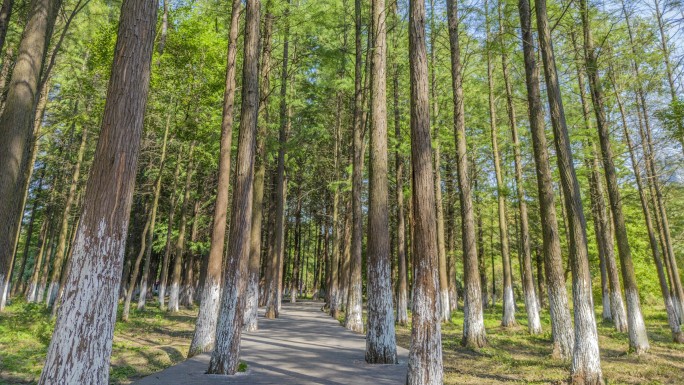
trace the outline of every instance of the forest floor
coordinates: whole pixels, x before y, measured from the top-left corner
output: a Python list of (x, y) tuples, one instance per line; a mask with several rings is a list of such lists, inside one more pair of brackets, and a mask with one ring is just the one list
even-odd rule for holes
[[(445, 375), (444, 384), (565, 384), (569, 379), (570, 363), (552, 359), (550, 322), (548, 312), (542, 314), (543, 335), (534, 336), (528, 335), (526, 315), (523, 306), (519, 306), (516, 316), (519, 326), (506, 328), (500, 326), (502, 308), (498, 307), (485, 310), (485, 323), (489, 347), (473, 350), (461, 347), (460, 342), (462, 334), (463, 315), (460, 311), (453, 315), (451, 323), (442, 325), (443, 357)], [(606, 384), (684, 384), (684, 346), (672, 343), (664, 308), (643, 306), (651, 347), (649, 353), (639, 356), (628, 354), (628, 334), (616, 332), (611, 324), (599, 322), (598, 329), (602, 368)], [(408, 347), (411, 332), (410, 327), (397, 327), (398, 345)], [(599, 311), (597, 319), (602, 319)]]
[[(489, 346), (475, 351), (461, 347), (459, 343), (462, 330), (462, 312), (455, 312), (452, 324), (443, 325), (442, 331), (444, 354), (445, 384), (563, 384), (568, 379), (569, 363), (551, 359), (550, 330), (548, 314), (542, 316), (544, 333), (538, 336), (528, 336), (524, 311), (521, 305), (517, 315), (520, 326), (504, 329), (500, 325), (500, 307), (485, 312)], [(114, 384), (128, 384), (134, 380), (161, 370), (184, 360), (193, 331), (196, 309), (188, 309), (172, 315), (154, 308), (141, 312), (133, 312), (128, 323), (116, 322), (110, 382)], [(684, 384), (684, 346), (672, 344), (664, 311), (658, 307), (643, 306), (652, 350), (643, 356), (628, 354), (627, 334), (616, 332), (609, 324), (599, 324), (602, 367), (607, 384)], [(31, 384), (36, 382), (40, 374), (54, 324), (44, 306), (15, 302), (0, 317), (0, 384)], [(410, 327), (397, 327), (398, 344), (409, 348)]]

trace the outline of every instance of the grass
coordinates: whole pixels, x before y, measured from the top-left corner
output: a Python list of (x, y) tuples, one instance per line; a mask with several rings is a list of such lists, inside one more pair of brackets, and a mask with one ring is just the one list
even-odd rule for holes
[[(137, 379), (159, 371), (185, 360), (194, 328), (196, 310), (182, 310), (178, 313), (169, 314), (156, 308), (150, 308), (141, 312), (133, 311), (129, 323), (118, 322), (115, 326), (110, 372), (110, 384), (128, 384)], [(44, 305), (30, 304), (23, 302), (15, 302), (7, 307), (5, 312), (0, 316), (0, 385), (11, 384), (33, 384), (38, 381), (53, 329), (54, 323)]]
[[(501, 307), (485, 311), (485, 317), (489, 346), (474, 351), (460, 347), (463, 313), (455, 312), (451, 322), (442, 326), (445, 379), (445, 384), (564, 384), (569, 376), (570, 363), (551, 359), (550, 324), (547, 313), (542, 315), (543, 335), (528, 336), (524, 309), (520, 308), (517, 314), (519, 326), (504, 329), (500, 325)], [(116, 323), (110, 372), (110, 384), (125, 384), (185, 360), (194, 327), (196, 310), (184, 310), (175, 314), (168, 314), (155, 307), (142, 312), (133, 312), (128, 323)], [(610, 324), (598, 324), (603, 372), (607, 384), (684, 384), (684, 346), (672, 343), (664, 310), (656, 306), (643, 306), (652, 351), (642, 356), (628, 354), (627, 334), (616, 332)], [(33, 384), (38, 380), (54, 325), (43, 305), (14, 302), (0, 317), (0, 384)], [(411, 328), (397, 326), (397, 338), (400, 346), (409, 347)], [(247, 363), (240, 362), (239, 372), (247, 371)]]
[[(463, 315), (460, 311), (454, 314), (451, 323), (442, 325), (443, 357), (446, 384), (566, 384), (569, 378), (570, 362), (551, 359), (551, 337), (548, 313), (542, 315), (543, 334), (535, 336), (528, 335), (524, 308), (519, 308), (516, 315), (519, 325), (511, 328), (500, 327), (501, 307), (485, 311), (485, 322), (489, 346), (475, 350), (461, 348), (460, 341), (462, 335)], [(628, 354), (628, 334), (615, 331), (611, 324), (603, 323), (598, 324), (603, 374), (606, 384), (684, 384), (684, 346), (672, 343), (664, 309), (644, 306), (644, 314), (651, 345), (650, 352), (641, 356)], [(398, 345), (409, 348), (411, 328), (397, 326)]]

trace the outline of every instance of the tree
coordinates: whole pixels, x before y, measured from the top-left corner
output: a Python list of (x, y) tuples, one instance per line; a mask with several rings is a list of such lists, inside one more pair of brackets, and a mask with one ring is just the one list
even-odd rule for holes
[(439, 107), (436, 92), (436, 66), (435, 59), (437, 46), (436, 45), (436, 36), (434, 0), (430, 0), (430, 54), (429, 58), (430, 74), (430, 95), (432, 103), (432, 124), (434, 128), (434, 166), (436, 210), (436, 217), (437, 237), (439, 257), (440, 309), (442, 322), (449, 322), (451, 318), (451, 313), (449, 303), (449, 296), (447, 259), (447, 255), (445, 241), (445, 232), (444, 207), (442, 195), (441, 162), (441, 156), (439, 138), (440, 126), (438, 122)]
[(242, 79), (243, 86), (239, 140), (235, 176), (235, 184), (231, 214), (231, 227), (229, 233), (228, 253), (224, 271), (224, 280), (216, 331), (215, 349), (212, 355), (208, 370), (210, 374), (234, 374), (238, 371), (240, 342), (244, 313), (246, 284), (249, 276), (248, 266), (250, 250), (255, 145), (259, 107), (259, 74), (260, 0), (247, 0), (246, 7), (243, 74)]
[(613, 161), (613, 153), (604, 110), (603, 93), (598, 72), (596, 53), (594, 49), (590, 26), (589, 11), (585, 0), (580, 0), (579, 4), (584, 35), (584, 49), (587, 72), (597, 126), (600, 146), (602, 154), (606, 184), (611, 210), (618, 251), (621, 263), (621, 268), (627, 306), (627, 316), (630, 346), (637, 354), (645, 353), (650, 348), (641, 310), (639, 295), (627, 233), (615, 168)]
[(233, 110), (235, 97), (237, 42), (241, 1), (235, 0), (232, 3), (228, 50), (226, 65), (226, 72), (221, 132), (220, 154), (218, 168), (219, 180), (218, 178), (216, 200), (214, 208), (210, 250), (206, 268), (206, 273), (201, 293), (200, 306), (193, 336), (188, 355), (190, 357), (200, 353), (211, 351), (214, 345), (217, 319), (219, 313), (220, 285), (222, 275), (226, 230), (228, 202), (228, 189), (230, 181), (230, 162), (232, 142)]
[(285, 158), (289, 119), (287, 99), (289, 52), (289, 24), (287, 20), (289, 13), (290, 0), (284, 12), (286, 20), (284, 35), (283, 54), (281, 73), (280, 103), (279, 114), (280, 123), (278, 140), (279, 144), (277, 163), (275, 205), (275, 231), (273, 235), (273, 244), (269, 258), (270, 268), (268, 283), (268, 293), (265, 317), (272, 319), (278, 317), (281, 301), (283, 274), (283, 269), (285, 234), (285, 207), (287, 196), (287, 185), (285, 173)]
[(410, 4), (409, 19), (409, 49), (411, 92), (411, 138), (413, 201), (415, 228), (414, 238), (413, 259), (416, 266), (413, 291), (412, 338), (408, 366), (407, 385), (438, 385), (443, 383), (443, 379), (439, 289), (439, 258), (438, 241), (435, 226), (436, 221), (435, 188), (432, 166), (432, 157), (428, 87), (427, 50), (425, 40), (425, 6), (423, 0), (412, 0)]
[(504, 183), (498, 145), (498, 134), (494, 88), (493, 68), (491, 56), (490, 27), (489, 11), (487, 1), (485, 3), (487, 38), (487, 73), (489, 93), (489, 107), (492, 150), (495, 173), (497, 184), (497, 194), (499, 229), (499, 236), (501, 248), (503, 271), (503, 307), (502, 326), (507, 327), (515, 326), (517, 324), (515, 320), (515, 302), (513, 290), (512, 274), (508, 230), (508, 224)]
[(471, 187), (469, 178), (465, 124), (465, 116), (462, 74), (459, 40), (459, 23), (457, 3), (452, 0), (447, 0), (447, 6), (449, 37), (451, 52), (451, 68), (454, 111), (454, 131), (461, 217), (464, 276), (464, 323), (462, 344), (468, 347), (480, 348), (486, 345), (486, 334), (484, 326), (482, 297), (477, 255), (474, 212)]
[(498, 10), (499, 20), (499, 36), (501, 47), (502, 71), (505, 85), (507, 110), (511, 131), (513, 147), (515, 168), (515, 181), (520, 222), (520, 239), (522, 258), (522, 278), (523, 292), (528, 322), (528, 329), (531, 334), (538, 334), (542, 332), (539, 316), (537, 297), (535, 293), (534, 282), (532, 271), (530, 236), (529, 222), (525, 192), (523, 182), (522, 158), (517, 125), (517, 119), (513, 101), (514, 97), (509, 72), (509, 62), (504, 37), (506, 32), (503, 22), (504, 2), (499, 2)]
[(388, 180), (386, 86), (386, 64), (387, 42), (385, 0), (374, 0), (371, 2), (373, 45), (370, 67), (371, 84), (370, 125), (370, 153), (368, 227), (367, 288), (368, 306), (368, 323), (366, 341), (366, 362), (376, 364), (394, 364), (397, 360), (390, 269), (390, 251), (388, 201)]
[(270, 92), (270, 77), (272, 46), (271, 38), (273, 26), (272, 1), (268, 0), (265, 9), (264, 26), (262, 36), (262, 47), (260, 94), (261, 98), (260, 105), (260, 117), (257, 139), (256, 155), (258, 163), (258, 167), (255, 172), (252, 222), (250, 240), (250, 275), (248, 285), (248, 295), (244, 322), (246, 331), (256, 331), (258, 328), (259, 282), (261, 271), (262, 235), (262, 222), (264, 213), (263, 202), (267, 158), (266, 149), (267, 126), (269, 122), (268, 96)]
[(362, 281), (362, 265), (363, 217), (361, 197), (363, 180), (364, 154), (364, 132), (365, 128), (362, 120), (364, 101), (364, 95), (362, 87), (362, 80), (363, 74), (361, 0), (355, 0), (355, 53), (353, 119), (352, 148), (353, 153), (352, 170), (352, 230), (349, 287), (345, 316), (345, 327), (359, 333), (363, 332), (362, 310), (363, 306)]
[(126, 235), (132, 199), (133, 187), (150, 76), (150, 68), (156, 24), (157, 1), (123, 1), (116, 45), (99, 140), (84, 197), (84, 203), (71, 258), (64, 299), (60, 307), (55, 328), (39, 384), (64, 383), (108, 383), (110, 360), (118, 290), (123, 262)]
[(588, 384), (598, 384), (603, 383), (598, 344), (598, 337), (594, 315), (590, 274), (589, 270), (586, 231), (586, 222), (584, 216), (578, 180), (575, 171), (557, 72), (545, 0), (537, 0), (536, 5), (537, 24), (539, 29), (539, 43), (543, 61), (551, 119), (554, 133), (554, 141), (564, 200), (564, 205), (568, 214), (567, 230), (569, 239), (575, 328), (575, 339), (571, 372), (573, 381)]
[(545, 133), (543, 109), (541, 99), (539, 73), (535, 58), (534, 40), (531, 24), (531, 12), (529, 0), (519, 0), (518, 6), (520, 15), (526, 79), (528, 110), (537, 178), (542, 234), (545, 273), (554, 346), (554, 355), (563, 358), (567, 358), (571, 356), (573, 348), (573, 331), (562, 267), (562, 260), (558, 226), (547, 142)]
[(23, 207), (21, 203), (28, 173), (30, 154), (30, 146), (34, 128), (34, 114), (39, 95), (39, 88), (44, 61), (61, 0), (31, 0), (26, 25), (19, 46), (17, 59), (12, 72), (5, 104), (0, 117), (0, 135), (3, 139), (0, 143), (0, 180), (0, 250), (0, 310), (4, 309), (5, 305), (17, 235)]

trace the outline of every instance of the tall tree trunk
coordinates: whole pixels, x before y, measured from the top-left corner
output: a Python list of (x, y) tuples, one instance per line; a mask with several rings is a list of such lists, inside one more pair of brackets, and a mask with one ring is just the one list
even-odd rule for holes
[(367, 282), (368, 313), (365, 361), (372, 364), (393, 364), (397, 362), (396, 343), (392, 297), (389, 229), (387, 135), (386, 78), (386, 64), (387, 42), (385, 0), (371, 0), (372, 37), (371, 75), (370, 137), (368, 231)]
[(462, 81), (462, 72), (459, 41), (459, 24), (457, 4), (454, 0), (447, 0), (447, 6), (449, 37), (451, 52), (451, 65), (454, 106), (454, 131), (461, 212), (464, 276), (464, 320), (462, 345), (469, 347), (479, 348), (486, 345), (486, 334), (484, 326), (481, 286), (479, 275), (478, 256), (476, 246), (476, 234), (472, 194), (469, 176), (465, 124), (465, 114)]
[(210, 247), (205, 277), (201, 293), (200, 306), (192, 341), (189, 348), (188, 357), (213, 350), (219, 306), (220, 289), (223, 265), (223, 257), (226, 238), (226, 229), (230, 175), (230, 166), (232, 142), (233, 112), (235, 95), (236, 75), (237, 42), (241, 1), (233, 0), (232, 5), (227, 58), (227, 64), (221, 132), (220, 151), (218, 170), (217, 194), (214, 208)]
[(528, 329), (531, 334), (538, 334), (542, 332), (537, 301), (532, 273), (530, 234), (527, 207), (523, 182), (522, 159), (517, 127), (517, 119), (514, 107), (512, 86), (509, 78), (508, 57), (504, 39), (505, 33), (503, 11), (504, 4), (501, 0), (498, 5), (499, 21), (499, 37), (501, 41), (501, 48), (502, 70), (505, 86), (508, 118), (511, 129), (514, 156), (516, 188), (520, 221), (520, 228), (521, 264), (521, 273), (524, 299), (528, 323)]
[[(179, 153), (174, 173), (170, 197), (168, 217), (165, 250), (161, 265), (160, 280), (158, 295), (158, 302), (159, 300), (161, 310), (166, 310), (166, 290), (167, 288), (169, 267), (172, 250), (172, 230), (174, 225), (174, 221), (177, 198), (176, 190), (182, 162), (180, 154)], [(182, 155), (182, 145), (179, 150)]]
[(148, 291), (148, 285), (151, 261), (152, 257), (152, 246), (154, 239), (155, 226), (159, 200), (161, 193), (161, 184), (166, 157), (168, 136), (172, 114), (168, 113), (166, 122), (162, 145), (162, 151), (161, 155), (158, 175), (155, 182), (154, 195), (152, 202), (151, 211), (150, 228), (148, 232), (147, 246), (145, 252), (145, 259), (140, 284), (140, 293), (137, 306), (138, 311), (144, 309), (146, 302)]
[[(126, 322), (129, 320), (130, 306), (135, 289), (141, 261), (144, 255), (146, 244), (151, 223), (151, 216), (149, 216), (145, 222), (145, 226), (141, 235), (141, 247), (133, 264), (125, 297), (123, 310), (122, 311), (122, 321)], [(148, 211), (149, 206), (145, 204), (145, 211)], [(144, 296), (142, 290), (139, 295)]]
[[(435, 180), (433, 176), (428, 83), (427, 52), (425, 38), (425, 6), (423, 0), (412, 0), (410, 4), (409, 17), (409, 46), (411, 109), (411, 134), (413, 203), (415, 220), (414, 257), (415, 272), (413, 296), (411, 344), (409, 353), (407, 385), (441, 385), (443, 380), (440, 301), (438, 291), (440, 260), (437, 234), (435, 230), (436, 217)], [(448, 303), (443, 303), (442, 307), (448, 307)]]
[(607, 189), (612, 215), (618, 251), (621, 263), (621, 268), (627, 306), (627, 313), (630, 347), (637, 354), (646, 353), (650, 348), (643, 318), (635, 275), (622, 206), (621, 198), (613, 158), (612, 148), (603, 102), (603, 93), (598, 72), (597, 59), (590, 27), (589, 11), (585, 0), (581, 0), (579, 5), (582, 16), (582, 21), (584, 36), (584, 51), (592, 102), (594, 107), (600, 146), (603, 157), (603, 162)]
[(330, 286), (328, 296), (328, 303), (331, 317), (335, 319), (339, 318), (341, 310), (339, 280), (340, 273), (339, 269), (341, 244), (340, 240), (342, 231), (340, 217), (341, 199), (340, 188), (336, 182), (339, 180), (340, 174), (339, 170), (342, 157), (340, 146), (341, 142), (341, 98), (339, 93), (337, 97), (336, 107), (334, 131), (333, 135), (334, 139), (334, 159), (333, 178), (334, 184), (333, 191), (333, 212), (332, 217), (333, 233), (330, 278)]
[(301, 214), (302, 206), (301, 187), (301, 183), (298, 183), (297, 190), (297, 205), (295, 211), (294, 239), (293, 267), (290, 285), (290, 302), (295, 304), (297, 297), (297, 292), (299, 272), (299, 268), (301, 251)]
[[(399, 102), (399, 70), (396, 61), (393, 65), (393, 98), (395, 139), (396, 143), (395, 148), (395, 158), (397, 206), (396, 212), (397, 230), (397, 248), (398, 270), (397, 301), (397, 323), (403, 326), (408, 324), (407, 262), (406, 257), (405, 221), (404, 198), (403, 190), (404, 188), (404, 161), (400, 150), (402, 137), (401, 132)], [(398, 19), (395, 11), (392, 16), (396, 19)]]
[(35, 197), (30, 211), (31, 213), (29, 220), (29, 224), (27, 229), (25, 242), (20, 265), (16, 281), (11, 291), (11, 295), (14, 296), (18, 293), (23, 293), (25, 285), (25, 282), (23, 278), (30, 248), (33, 232), (37, 209), (38, 199), (37, 195), (42, 189), (44, 174), (45, 170), (43, 167), (39, 180), (37, 189), (35, 191)]
[(453, 166), (454, 160), (450, 155), (447, 159), (445, 174), (447, 175), (446, 192), (447, 207), (446, 212), (447, 218), (449, 218), (445, 224), (447, 228), (446, 240), (447, 250), (449, 303), (450, 311), (454, 312), (458, 310), (458, 292), (456, 276), (456, 235), (457, 219), (455, 215), (456, 209), (456, 201), (455, 187), (457, 182), (454, 178)]
[(270, 92), (270, 79), (272, 44), (271, 39), (273, 26), (272, 1), (268, 0), (265, 8), (264, 25), (262, 39), (262, 52), (260, 94), (262, 99), (260, 105), (260, 118), (257, 137), (256, 154), (257, 168), (255, 172), (254, 185), (253, 207), (250, 240), (249, 279), (247, 291), (244, 325), (246, 331), (258, 331), (258, 308), (260, 299), (259, 294), (259, 284), (262, 248), (262, 232), (264, 189), (267, 159), (266, 152), (266, 141), (270, 116), (268, 106), (268, 96)]
[(200, 212), (200, 200), (196, 198), (193, 209), (193, 217), (190, 236), (191, 248), (186, 259), (181, 289), (181, 297), (180, 301), (182, 306), (191, 307), (194, 305), (195, 291), (195, 283), (194, 274), (196, 257), (196, 253), (191, 247), (197, 242), (198, 234), (198, 224)]
[(35, 303), (38, 289), (39, 277), (47, 249), (49, 235), (51, 229), (49, 216), (46, 214), (41, 225), (40, 236), (40, 246), (38, 251), (36, 254), (32, 273), (29, 279), (26, 292), (26, 301), (30, 303)]
[(364, 132), (365, 128), (362, 122), (364, 104), (364, 93), (362, 87), (363, 65), (362, 48), (362, 0), (354, 0), (355, 28), (355, 59), (353, 117), (353, 147), (352, 184), (352, 237), (350, 266), (349, 289), (345, 315), (345, 327), (357, 333), (363, 333), (362, 309), (363, 305), (362, 284), (362, 262), (363, 222), (362, 200), (361, 200), (363, 184), (364, 150)]
[(1, 6), (0, 11), (0, 52), (3, 49), (7, 32), (8, 30), (11, 17), (13, 9), (14, 0), (3, 0), (2, 8)]
[(554, 194), (554, 190), (544, 123), (544, 114), (541, 99), (539, 73), (535, 58), (534, 38), (532, 30), (532, 17), (529, 0), (519, 0), (518, 4), (521, 23), (522, 42), (524, 56), (529, 119), (532, 140), (539, 200), (544, 262), (543, 261), (548, 296), (553, 340), (553, 355), (562, 358), (570, 358), (573, 348), (573, 330), (562, 266), (562, 258)]
[(249, 274), (250, 235), (251, 227), (255, 148), (259, 107), (259, 76), (260, 0), (247, 0), (246, 5), (244, 43), (243, 86), (238, 151), (236, 163), (235, 179), (227, 259), (224, 272), (224, 282), (216, 333), (215, 349), (212, 355), (208, 370), (210, 374), (234, 374), (238, 371), (240, 341), (245, 305), (245, 292)]
[[(50, 229), (49, 239), (47, 248), (45, 252), (45, 260), (41, 269), (40, 276), (40, 280), (36, 292), (36, 297), (34, 302), (37, 303), (43, 302), (46, 290), (47, 282), (49, 274), (49, 269), (51, 264), (53, 248), (55, 241), (55, 236), (54, 232), (55, 226), (53, 222)], [(51, 222), (53, 219), (51, 216)]]
[[(479, 202), (475, 201), (478, 208), (476, 211), (477, 225), (477, 236), (476, 243), (477, 261), (481, 285), (482, 307), (489, 307), (488, 285), (485, 254), (484, 249), (484, 229), (481, 209), (479, 209)], [(492, 291), (492, 307), (495, 301), (496, 292)], [(494, 281), (492, 287), (494, 290)], [(478, 190), (476, 186), (474, 190)]]
[(87, 129), (84, 125), (82, 129), (81, 140), (76, 161), (71, 174), (71, 181), (66, 199), (62, 216), (60, 230), (58, 238), (57, 248), (54, 259), (46, 301), (49, 308), (53, 308), (59, 286), (60, 278), (66, 254), (68, 225), (71, 210), (75, 203), (77, 192), (81, 166), (85, 152), (87, 141)]
[(450, 322), (451, 314), (449, 303), (449, 293), (447, 269), (447, 260), (445, 240), (445, 225), (442, 193), (441, 168), (441, 159), (439, 135), (440, 127), (438, 120), (439, 109), (436, 92), (436, 65), (435, 61), (436, 51), (436, 37), (434, 0), (429, 0), (430, 12), (430, 53), (429, 57), (430, 77), (430, 90), (431, 106), (432, 112), (430, 117), (434, 132), (434, 163), (436, 218), (437, 241), (439, 257), (439, 300), (440, 315), (442, 322)]
[(68, 383), (108, 383), (110, 359), (117, 300), (129, 217), (150, 75), (150, 66), (155, 32), (157, 1), (123, 1), (117, 40), (100, 135), (84, 199), (84, 203), (72, 255), (65, 293), (39, 384)]
[[(489, 9), (485, 9), (486, 14), (487, 46), (486, 50), (489, 96), (489, 104), (491, 135), (493, 159), (497, 185), (497, 192), (499, 233), (499, 237), (501, 250), (503, 271), (503, 305), (502, 326), (507, 327), (515, 326), (517, 324), (515, 318), (515, 302), (513, 290), (512, 274), (509, 244), (508, 229), (505, 191), (506, 187), (504, 184), (498, 144), (498, 135), (496, 109), (494, 92), (493, 68), (491, 54), (491, 39)], [(485, 2), (485, 8), (487, 8), (487, 2)]]
[(282, 277), (282, 267), (284, 258), (285, 212), (287, 189), (285, 173), (285, 162), (288, 120), (287, 89), (288, 83), (289, 45), (289, 22), (288, 24), (290, 0), (288, 0), (283, 16), (286, 20), (284, 33), (283, 56), (281, 71), (281, 79), (279, 116), (280, 124), (278, 141), (279, 145), (277, 163), (275, 193), (275, 232), (273, 236), (273, 245), (269, 259), (271, 266), (270, 282), (267, 281), (268, 288), (268, 294), (265, 317), (271, 319), (278, 317), (280, 308)]
[(549, 103), (558, 166), (568, 219), (568, 230), (572, 277), (575, 340), (571, 372), (573, 381), (588, 384), (599, 384), (603, 382), (599, 356), (598, 337), (594, 315), (590, 271), (589, 273), (586, 227), (579, 185), (575, 171), (558, 79), (545, 0), (537, 0), (536, 5), (537, 23), (539, 30), (540, 49), (542, 56), (547, 87), (547, 95)]
[[(587, 168), (591, 170), (589, 175), (591, 210), (593, 217), (598, 249), (601, 262), (602, 287), (607, 285), (608, 289), (605, 293), (608, 297), (608, 319), (612, 320), (617, 330), (621, 332), (627, 332), (627, 322), (614, 250), (613, 231), (605, 204), (603, 186), (599, 169), (599, 162), (595, 144), (590, 140), (591, 157), (585, 163), (589, 163)], [(585, 96), (584, 73), (580, 66), (579, 57), (576, 57), (577, 65), (578, 84), (580, 91), (580, 97), (583, 110), (583, 117), (586, 128), (591, 132), (590, 108)], [(571, 33), (573, 44), (577, 55), (576, 37)], [(604, 299), (604, 319), (606, 319), (606, 308)], [(604, 273), (608, 279), (605, 283)]]
[(188, 157), (188, 161), (183, 199), (181, 205), (179, 230), (178, 231), (178, 236), (175, 247), (175, 252), (171, 283), (169, 293), (168, 311), (173, 312), (178, 312), (180, 305), (181, 278), (183, 262), (185, 251), (185, 245), (190, 196), (190, 191), (194, 166), (194, 161), (193, 156), (196, 143), (193, 141), (190, 146)]
[[(646, 138), (644, 150), (647, 180), (651, 194), (651, 198), (655, 211), (655, 217), (661, 240), (666, 267), (671, 266), (668, 270), (672, 273), (673, 299), (675, 308), (678, 312), (680, 319), (684, 319), (684, 294), (671, 241), (666, 209), (663, 203), (658, 180), (656, 175), (652, 153), (652, 143), (650, 139), (650, 126), (648, 113), (646, 109), (646, 100), (645, 93), (641, 85), (637, 84), (638, 103), (643, 111), (643, 121), (645, 127), (640, 127), (640, 135)], [(656, 13), (660, 36), (660, 43), (666, 69), (671, 96), (673, 104), (677, 101), (676, 90), (673, 79), (666, 36), (658, 1), (654, 0)], [(639, 57), (635, 43), (629, 16), (623, 0), (622, 8), (628, 30), (633, 58)], [(637, 79), (641, 78), (639, 65), (634, 58), (632, 63)], [(676, 131), (684, 135), (684, 128), (680, 120)], [(680, 140), (684, 151), (684, 136)], [(636, 109), (638, 116), (640, 110)], [(642, 135), (644, 128), (646, 132)], [(642, 122), (641, 117), (638, 122)]]
[(684, 334), (681, 328), (681, 323), (674, 305), (670, 291), (661, 256), (658, 242), (652, 220), (646, 191), (642, 180), (640, 168), (630, 136), (626, 118), (626, 114), (616, 86), (613, 80), (613, 86), (621, 117), (624, 132), (636, 181), (643, 213), (652, 253), (658, 276), (661, 292), (663, 298), (669, 325), (675, 343), (684, 343)]
[(15, 238), (19, 229), (19, 222), (23, 207), (22, 202), (29, 164), (31, 141), (34, 129), (34, 112), (39, 96), (39, 88), (44, 60), (61, 0), (32, 0), (30, 6), (28, 20), (19, 45), (19, 54), (13, 70), (6, 101), (0, 119), (0, 135), (3, 139), (0, 143), (0, 162), (3, 166), (0, 170), (0, 240), (0, 312), (4, 309), (14, 253)]

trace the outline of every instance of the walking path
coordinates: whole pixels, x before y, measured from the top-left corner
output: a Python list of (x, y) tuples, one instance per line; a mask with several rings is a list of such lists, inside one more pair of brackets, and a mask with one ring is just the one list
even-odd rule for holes
[(406, 380), (408, 350), (398, 347), (399, 365), (371, 365), (364, 363), (365, 336), (353, 333), (343, 327), (335, 320), (320, 310), (322, 303), (310, 302), (302, 302), (294, 304), (284, 303), (279, 319), (273, 320), (259, 318), (259, 332), (243, 333), (241, 344), (241, 360), (247, 363), (248, 371), (234, 376), (211, 375), (205, 374), (210, 358), (209, 354), (200, 355), (160, 372), (136, 381), (133, 385), (172, 385), (261, 384), (304, 385), (309, 384), (344, 385), (375, 385), (404, 384)]

